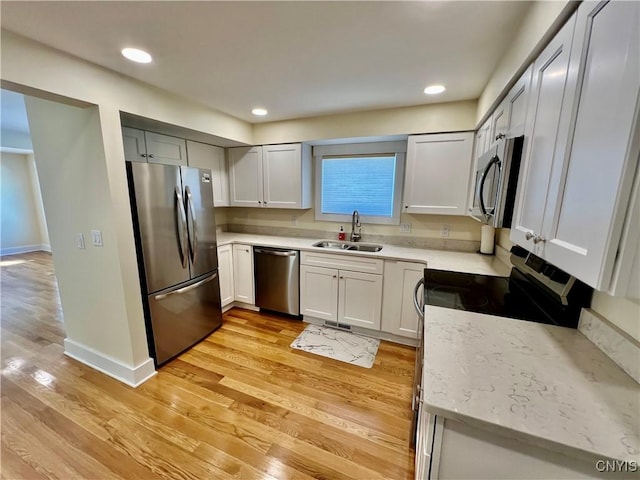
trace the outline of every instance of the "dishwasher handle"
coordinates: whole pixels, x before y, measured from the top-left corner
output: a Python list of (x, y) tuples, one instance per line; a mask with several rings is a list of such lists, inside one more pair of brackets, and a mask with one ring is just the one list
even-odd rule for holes
[(254, 253), (271, 255), (278, 256), (285, 256), (289, 257), (292, 256), (296, 256), (299, 252), (294, 250), (288, 251), (266, 250), (261, 249), (257, 248), (254, 248)]

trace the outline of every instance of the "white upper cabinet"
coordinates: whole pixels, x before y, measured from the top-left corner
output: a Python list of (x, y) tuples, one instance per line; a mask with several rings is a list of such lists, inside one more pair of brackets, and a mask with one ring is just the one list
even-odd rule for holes
[(530, 66), (511, 89), (503, 101), (505, 113), (505, 118), (504, 131), (500, 130), (495, 135), (503, 134), (510, 138), (524, 135), (527, 108), (531, 84), (531, 77), (534, 66)]
[(238, 147), (229, 149), (230, 193), (230, 205), (235, 206), (245, 206), (274, 208), (303, 209), (311, 208), (311, 153), (310, 146), (301, 144), (286, 144), (251, 147)]
[(512, 241), (538, 254), (540, 245), (533, 243), (534, 237), (541, 232), (553, 161), (557, 149), (563, 152), (568, 136), (568, 128), (560, 123), (565, 88), (569, 71), (569, 62), (576, 17), (575, 13), (544, 50), (533, 64), (531, 92), (525, 126), (525, 139), (523, 164), (521, 168), (518, 185), (518, 197), (513, 219), (510, 237)]
[(403, 212), (410, 213), (460, 215), (465, 215), (470, 185), (469, 181), (471, 168), (474, 137), (474, 132), (460, 132), (458, 133), (409, 136), (407, 148), (407, 163), (405, 180), (404, 205)]
[(571, 71), (578, 71), (575, 93), (567, 90), (568, 97), (575, 97), (573, 104), (566, 103), (566, 122), (572, 125), (572, 133), (565, 151), (557, 150), (552, 171), (551, 184), (542, 230), (544, 256), (551, 263), (567, 271), (598, 290), (608, 288), (618, 247), (634, 174), (638, 163), (638, 145), (633, 143), (639, 136), (637, 131), (638, 101), (640, 86), (640, 44), (638, 30), (640, 23), (640, 2), (584, 2), (579, 8), (576, 32), (576, 48), (572, 50)]
[(168, 165), (173, 165), (188, 166), (186, 144), (184, 139), (166, 135), (159, 134), (151, 132), (144, 132), (147, 154), (147, 161), (151, 163), (156, 163)]
[(213, 190), (214, 206), (218, 207), (223, 206), (229, 206), (229, 199), (228, 176), (225, 158), (224, 148), (187, 140), (188, 164), (192, 167), (211, 169), (212, 175), (211, 179)]
[[(639, 155), (638, 111), (640, 86), (640, 43), (638, 39), (638, 26), (640, 19), (640, 2), (583, 2), (576, 13), (534, 64), (531, 101), (527, 115), (526, 136), (529, 142), (523, 168), (515, 224), (511, 231), (512, 240), (597, 289), (606, 291), (610, 286), (614, 267), (622, 232)], [(574, 23), (575, 27), (573, 47), (568, 48)], [(568, 63), (563, 57), (571, 51)]]
[(484, 123), (477, 131), (475, 135), (475, 139), (474, 158), (476, 159), (481, 156), (488, 151), (491, 144), (490, 138), (492, 122), (492, 118), (491, 117), (484, 122)]
[(125, 157), (126, 162), (127, 161), (147, 162), (146, 148), (144, 135), (145, 131), (128, 127), (122, 127), (123, 141)]
[(257, 207), (262, 206), (263, 191), (262, 172), (262, 147), (237, 147), (229, 149), (230, 201), (230, 206), (236, 206)]

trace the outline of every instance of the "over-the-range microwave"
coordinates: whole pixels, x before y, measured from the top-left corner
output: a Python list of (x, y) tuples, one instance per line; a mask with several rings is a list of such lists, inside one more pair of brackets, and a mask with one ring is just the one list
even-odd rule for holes
[(487, 153), (483, 154), (478, 160), (475, 176), (475, 184), (472, 208), (469, 209), (472, 217), (484, 223), (498, 228), (511, 226), (512, 219), (524, 140), (524, 135), (500, 140), (493, 144)]

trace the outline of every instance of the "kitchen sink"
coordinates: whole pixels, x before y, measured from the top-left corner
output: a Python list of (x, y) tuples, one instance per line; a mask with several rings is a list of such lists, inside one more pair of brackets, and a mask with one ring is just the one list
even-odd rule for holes
[(382, 250), (383, 246), (374, 244), (366, 244), (350, 243), (330, 241), (320, 241), (313, 244), (314, 247), (318, 247), (331, 249), (351, 251), (374, 252), (378, 252)]

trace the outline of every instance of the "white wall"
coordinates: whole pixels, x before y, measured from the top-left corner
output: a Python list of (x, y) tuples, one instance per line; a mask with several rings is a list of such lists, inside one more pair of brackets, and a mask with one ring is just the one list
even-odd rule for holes
[(518, 78), (520, 74), (529, 65), (555, 32), (562, 24), (570, 12), (577, 7), (577, 3), (564, 0), (543, 1), (533, 2), (519, 28), (517, 36), (511, 41), (509, 47), (499, 62), (486, 85), (479, 99), (475, 125), (479, 125), (485, 116), (497, 102), (498, 99), (510, 84)]
[(29, 155), (0, 152), (0, 254), (19, 253), (50, 248), (43, 215), (37, 176), (33, 156)]
[(475, 129), (475, 117), (477, 109), (477, 101), (463, 101), (446, 103), (368, 111), (255, 124), (253, 128), (253, 138), (256, 145), (262, 144), (296, 142), (315, 140), (408, 134), (432, 133), (471, 130)]
[[(133, 369), (149, 360), (137, 268), (119, 115), (122, 111), (245, 143), (252, 143), (252, 128), (250, 124), (86, 62), (10, 32), (1, 31), (2, 87), (37, 97), (53, 99), (73, 105), (94, 105), (91, 109), (73, 113), (64, 106), (27, 98), (27, 104), (32, 140), (41, 177), (43, 195), (60, 289), (68, 338), (82, 344), (97, 355), (115, 360), (112, 366)], [(106, 245), (98, 252), (90, 246), (83, 252), (75, 250), (75, 232), (83, 232), (87, 237), (91, 228), (102, 228)], [(77, 134), (59, 127), (64, 123), (69, 128), (80, 129), (86, 136), (75, 146), (69, 135)], [(80, 187), (81, 197), (69, 198), (69, 192), (77, 191)], [(73, 179), (80, 185), (72, 185), (68, 179)], [(73, 166), (71, 170), (63, 169), (62, 165)], [(65, 151), (74, 155), (66, 159)], [(55, 118), (58, 112), (62, 121)], [(79, 152), (84, 148), (84, 158)]]

